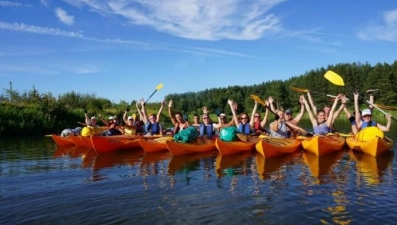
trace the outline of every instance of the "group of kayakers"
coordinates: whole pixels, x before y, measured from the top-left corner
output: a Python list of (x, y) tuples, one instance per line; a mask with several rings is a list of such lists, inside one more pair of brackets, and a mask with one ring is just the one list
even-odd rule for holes
[[(359, 109), (359, 94), (354, 92), (354, 114), (347, 109), (346, 104), (348, 100), (345, 95), (339, 94), (336, 96), (331, 107), (327, 106), (321, 109), (317, 108), (312, 99), (310, 91), (307, 91), (307, 98), (303, 95), (299, 96), (300, 111), (294, 118), (291, 110), (276, 109), (273, 104), (274, 99), (270, 96), (264, 101), (265, 113), (263, 117), (257, 112), (258, 104), (256, 100), (250, 117), (247, 112), (243, 112), (237, 115), (237, 103), (230, 99), (226, 102), (230, 107), (232, 114), (232, 119), (228, 122), (226, 114), (217, 110), (216, 114), (217, 118), (217, 122), (211, 120), (208, 109), (204, 105), (202, 116), (196, 114), (193, 116), (194, 122), (190, 124), (181, 112), (173, 112), (173, 101), (169, 99), (168, 106), (168, 113), (173, 125), (173, 129), (164, 129), (161, 123), (161, 115), (166, 102), (162, 102), (159, 110), (157, 114), (148, 114), (145, 107), (145, 102), (142, 98), (136, 105), (138, 114), (129, 115), (129, 109), (127, 108), (123, 115), (124, 126), (120, 124), (116, 116), (109, 116), (107, 121), (100, 114), (98, 117), (107, 126), (101, 130), (97, 123), (97, 119), (95, 116), (89, 117), (85, 109), (85, 120), (86, 126), (81, 130), (80, 135), (84, 136), (97, 135), (109, 136), (114, 135), (132, 135), (136, 134), (147, 135), (174, 135), (187, 128), (192, 126), (196, 128), (200, 136), (210, 136), (219, 135), (221, 130), (227, 127), (233, 127), (237, 128), (238, 132), (247, 135), (266, 134), (272, 137), (295, 137), (306, 130), (304, 130), (298, 126), (306, 110), (313, 127), (313, 133), (317, 135), (323, 135), (336, 131), (334, 125), (335, 119), (339, 117), (340, 113), (343, 111), (351, 123), (351, 131), (355, 135), (360, 129), (371, 126), (375, 126), (384, 131), (389, 131), (391, 123), (391, 115), (387, 113), (387, 125), (382, 125), (372, 120), (373, 96), (370, 92), (369, 108), (364, 109), (361, 113)], [(79, 130), (77, 128), (68, 133), (64, 131), (62, 135), (78, 135)], [(274, 120), (268, 126), (266, 130), (266, 125), (269, 119), (269, 113), (274, 114)], [(340, 102), (339, 108), (337, 108), (338, 102)]]

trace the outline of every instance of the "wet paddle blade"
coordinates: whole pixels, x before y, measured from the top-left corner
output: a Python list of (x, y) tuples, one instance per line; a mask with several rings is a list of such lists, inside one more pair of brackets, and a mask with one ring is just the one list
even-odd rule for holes
[(250, 96), (251, 98), (264, 106), (266, 106), (266, 104), (260, 97), (256, 95), (250, 94)]
[(324, 74), (324, 76), (325, 78), (332, 83), (339, 86), (345, 86), (344, 80), (343, 80), (341, 76), (340, 76), (336, 73), (330, 70), (328, 71)]
[(308, 89), (303, 89), (295, 87), (290, 86), (290, 89), (297, 92), (306, 93), (308, 92)]
[(156, 88), (155, 90), (160, 90), (163, 86), (163, 84), (159, 84)]
[(397, 109), (395, 107), (383, 105), (378, 104), (374, 104), (374, 106), (376, 106), (381, 109), (392, 111), (396, 111)]
[(239, 133), (236, 134), (236, 135), (240, 141), (245, 142), (249, 141), (248, 140), (246, 135)]

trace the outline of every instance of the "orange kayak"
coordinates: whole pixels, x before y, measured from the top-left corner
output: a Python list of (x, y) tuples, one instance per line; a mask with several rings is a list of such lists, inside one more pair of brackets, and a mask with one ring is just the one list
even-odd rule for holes
[(86, 146), (86, 145), (80, 137), (81, 136), (77, 136), (71, 135), (68, 137), (71, 138), (71, 139), (75, 145), (76, 146), (80, 147), (81, 146), (87, 147)]
[(91, 141), (91, 140), (90, 136), (79, 136), (82, 141), (88, 149), (94, 149), (94, 147)]
[(253, 151), (255, 148), (256, 143), (257, 143), (259, 138), (257, 137), (248, 137), (248, 138), (247, 142), (239, 141), (233, 141), (229, 142), (223, 141), (219, 139), (216, 139), (216, 147), (221, 154), (224, 155), (228, 155), (242, 152), (247, 151)]
[(343, 150), (345, 143), (345, 138), (337, 136), (313, 136), (302, 141), (302, 148), (318, 156), (320, 156), (331, 153), (332, 152)]
[(198, 137), (197, 142), (187, 143), (176, 142), (172, 140), (167, 140), (166, 143), (168, 150), (171, 152), (172, 156), (181, 155), (187, 154), (204, 152), (214, 150), (216, 150), (215, 144), (215, 140), (211, 139), (203, 139), (199, 138)]
[(121, 150), (125, 150), (140, 149), (139, 138), (143, 136), (134, 136), (120, 135), (116, 135), (114, 136), (91, 136), (91, 141), (95, 151), (98, 153), (106, 153), (113, 152)]
[(296, 157), (300, 156), (300, 152), (296, 152), (292, 153), (289, 153), (269, 158), (264, 157), (261, 153), (257, 153), (255, 158), (257, 170), (259, 177), (263, 180), (265, 180), (271, 178), (271, 175), (277, 171), (284, 165), (290, 162)]
[(301, 142), (303, 142), (299, 139), (281, 138), (277, 138), (267, 137), (265, 138), (261, 138), (255, 146), (257, 151), (258, 152), (266, 158), (269, 158), (274, 157), (280, 155), (291, 153), (301, 149)]
[(67, 137), (63, 137), (55, 134), (52, 134), (51, 136), (54, 141), (55, 142), (57, 146), (67, 146), (74, 145), (74, 143), (71, 138)]
[(311, 174), (315, 179), (315, 183), (320, 184), (318, 183), (323, 183), (327, 180), (324, 179), (329, 179), (329, 175), (332, 170), (332, 167), (343, 157), (344, 153), (343, 151), (335, 151), (325, 155), (319, 156), (316, 155), (311, 152), (303, 152), (302, 155), (303, 161), (306, 165), (308, 168)]
[(172, 140), (172, 137), (159, 137), (161, 138), (151, 139), (142, 139), (144, 138), (139, 139), (139, 142), (141, 147), (146, 153), (162, 151), (168, 150), (166, 142), (166, 140)]

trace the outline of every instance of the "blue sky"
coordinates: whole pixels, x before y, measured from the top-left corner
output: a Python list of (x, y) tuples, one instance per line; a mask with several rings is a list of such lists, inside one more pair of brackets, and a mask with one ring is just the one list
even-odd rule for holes
[(282, 80), (301, 75), (310, 70), (338, 63), (368, 62), (373, 65), (377, 63), (393, 63), (397, 54), (397, 0), (332, 1), (286, 0), (96, 0), (26, 0), (0, 1), (0, 87), (3, 93), (11, 81), (14, 89), (20, 92), (32, 90), (33, 86), (41, 93), (51, 92), (55, 96), (73, 91), (83, 94), (95, 94), (117, 103), (121, 100), (130, 101), (148, 97), (161, 82), (165, 85), (152, 97), (151, 101), (160, 101), (168, 94), (200, 91), (209, 88), (226, 87), (232, 85), (251, 85), (273, 80)]

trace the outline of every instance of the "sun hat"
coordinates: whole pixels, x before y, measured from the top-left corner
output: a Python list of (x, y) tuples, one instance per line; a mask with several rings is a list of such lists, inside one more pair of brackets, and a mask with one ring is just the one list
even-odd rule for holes
[(110, 115), (109, 120), (113, 120), (114, 119), (112, 115), (111, 117)]
[(94, 116), (90, 118), (92, 119), (90, 120), (96, 120), (96, 117)]
[(225, 117), (227, 115), (225, 113), (221, 113), (220, 116), (221, 117)]
[(132, 116), (128, 116), (128, 120), (133, 119), (133, 117)]
[(372, 115), (372, 114), (370, 109), (364, 109), (362, 112), (362, 116), (371, 115)]

